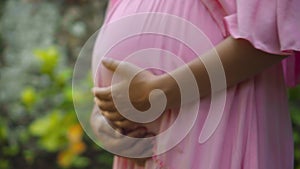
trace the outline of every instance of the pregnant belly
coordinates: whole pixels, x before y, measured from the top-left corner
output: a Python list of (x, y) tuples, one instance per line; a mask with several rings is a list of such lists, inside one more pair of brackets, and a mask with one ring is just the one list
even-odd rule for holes
[[(196, 52), (180, 39), (183, 38), (188, 41), (201, 38), (189, 31), (189, 25), (180, 21), (185, 20), (196, 27), (208, 37), (209, 41), (204, 43), (216, 44), (223, 39), (223, 37), (220, 30), (203, 5), (199, 0), (121, 0), (109, 11), (105, 21), (107, 26), (103, 29), (96, 42), (94, 50), (94, 58), (100, 56), (103, 50), (107, 50), (104, 56), (120, 60), (125, 60), (146, 69), (154, 67), (161, 69), (149, 69), (155, 74), (159, 74), (167, 72), (177, 68), (181, 65), (188, 62), (197, 57)], [(112, 82), (112, 73), (99, 66), (98, 82), (97, 86), (109, 86)], [(100, 44), (106, 42), (102, 36), (108, 37), (108, 40), (115, 38), (121, 31), (125, 33), (113, 44), (106, 46)], [(160, 118), (153, 123), (145, 125), (152, 131), (158, 132), (158, 124), (162, 118)], [(181, 18), (179, 23), (173, 23), (177, 21), (172, 20), (169, 25), (165, 23), (168, 16)], [(140, 31), (134, 34), (126, 33), (131, 31), (137, 27), (141, 27)], [(198, 49), (202, 53), (206, 51), (207, 47), (202, 47), (200, 42)], [(152, 30), (163, 30), (165, 33), (151, 32), (146, 31), (150, 29)], [(175, 32), (175, 36), (166, 36), (170, 32)], [(110, 26), (115, 24), (118, 25), (117, 29)], [(142, 20), (140, 16), (135, 17), (135, 15), (143, 15)], [(159, 13), (159, 15), (153, 15), (153, 13)], [(181, 38), (177, 38), (179, 34)]]
[[(120, 0), (111, 8), (106, 17), (104, 27), (106, 28), (101, 32), (109, 41), (111, 37), (115, 37), (121, 33), (119, 32), (125, 32), (116, 42), (105, 47), (101, 46), (101, 40), (104, 44), (107, 42), (101, 38), (104, 36), (99, 36), (95, 45), (94, 52), (94, 57), (99, 57), (101, 50), (106, 47), (108, 51), (104, 56), (122, 60), (133, 62), (141, 67), (145, 67), (145, 61), (150, 62), (157, 67), (163, 67), (171, 69), (178, 67), (181, 63), (170, 57), (163, 57), (167, 55), (171, 55), (180, 59), (184, 62), (188, 62), (195, 58), (199, 53), (203, 53), (207, 51), (206, 47), (202, 48), (203, 44), (199, 44), (197, 47), (197, 54), (182, 40), (183, 35), (186, 41), (192, 41), (201, 37), (188, 31), (191, 24), (205, 35), (209, 41), (203, 43), (209, 43), (213, 44), (207, 46), (212, 46), (220, 42), (224, 38), (219, 28), (211, 16), (202, 3), (198, 0)], [(110, 85), (110, 76), (109, 72), (103, 72), (102, 85)], [(132, 58), (129, 57), (140, 51), (150, 50), (148, 49), (156, 49), (162, 52), (159, 52), (140, 52), (139, 56)], [(173, 18), (176, 17), (181, 18), (177, 20), (185, 20), (186, 22), (179, 22), (172, 20), (170, 24), (166, 24), (167, 17)], [(133, 29), (137, 27), (141, 27), (140, 31), (133, 34), (128, 33)], [(165, 35), (170, 32), (174, 32), (175, 36), (172, 37)], [(112, 28), (114, 24), (118, 25), (117, 29)], [(155, 31), (150, 33), (146, 31), (148, 30)], [(154, 73), (162, 73), (160, 70)], [(151, 55), (152, 53), (156, 53), (156, 56)], [(158, 13), (158, 15), (153, 15), (153, 13)], [(137, 15), (143, 15), (142, 18)], [(190, 25), (185, 24), (188, 22)], [(159, 34), (158, 32), (164, 32)]]

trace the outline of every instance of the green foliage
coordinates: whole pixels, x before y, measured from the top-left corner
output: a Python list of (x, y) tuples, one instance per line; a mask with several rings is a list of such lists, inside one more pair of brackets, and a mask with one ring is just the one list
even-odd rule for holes
[(3, 124), (0, 120), (0, 143), (4, 141), (7, 137), (8, 133), (7, 125), (4, 123)]
[(295, 159), (295, 167), (296, 169), (300, 168), (300, 132), (299, 134), (300, 128), (300, 86), (289, 90), (289, 96), (290, 106), (291, 116), (293, 124), (293, 131), (295, 147), (294, 151)]
[(39, 142), (42, 147), (43, 148), (48, 151), (57, 151), (65, 145), (67, 141), (65, 137), (66, 135), (66, 129), (68, 128), (64, 128), (69, 125), (60, 125), (62, 124), (66, 124), (65, 122), (65, 118), (60, 111), (54, 111), (49, 114), (41, 118), (35, 120), (29, 127), (30, 132), (32, 135), (40, 137), (40, 138)]
[[(38, 60), (40, 66), (35, 71), (34, 75), (36, 79), (46, 79), (41, 83), (31, 83), (24, 87), (19, 97), (22, 104), (22, 113), (27, 115), (15, 119), (16, 124), (6, 119), (0, 119), (0, 140), (1, 146), (0, 151), (4, 156), (0, 158), (0, 168), (9, 168), (11, 167), (18, 168), (15, 163), (12, 163), (11, 158), (21, 158), (30, 166), (37, 166), (41, 156), (47, 156), (52, 157), (58, 168), (85, 168), (91, 164), (90, 157), (86, 157), (81, 154), (87, 151), (86, 146), (87, 143), (83, 141), (83, 132), (77, 120), (76, 114), (73, 107), (73, 96), (78, 99), (84, 99), (84, 94), (78, 92), (72, 93), (71, 82), (72, 74), (72, 70), (65, 65), (62, 60), (58, 48), (53, 46), (45, 49), (39, 49), (34, 51), (36, 57), (32, 57)], [(24, 126), (16, 130), (9, 128), (10, 125), (15, 126), (20, 124)], [(106, 153), (103, 158), (112, 158)], [(104, 160), (99, 160), (100, 164)]]
[(80, 168), (84, 168), (88, 166), (90, 162), (89, 158), (85, 157), (76, 156), (73, 160), (73, 162), (72, 162), (74, 167)]
[(35, 56), (39, 59), (40, 63), (41, 74), (42, 73), (49, 74), (50, 76), (52, 75), (55, 68), (57, 66), (59, 54), (58, 53), (57, 48), (53, 47), (52, 47), (45, 50), (41, 50), (39, 49), (34, 51)]
[[(46, 76), (50, 79), (46, 85), (36, 94), (32, 89), (25, 89), (24, 99), (25, 105), (32, 105), (34, 98), (38, 97), (43, 106), (37, 106), (38, 111), (42, 111), (45, 112), (45, 115), (38, 118), (33, 121), (29, 126), (29, 130), (30, 134), (38, 138), (38, 144), (40, 148), (49, 152), (59, 152), (64, 150), (69, 144), (70, 140), (68, 140), (69, 128), (73, 126), (78, 123), (75, 112), (73, 106), (72, 101), (71, 84), (70, 86), (71, 78), (71, 70), (65, 67), (61, 72), (58, 65), (62, 65), (58, 49), (54, 47), (51, 47), (46, 49), (39, 49), (34, 51), (37, 59), (39, 59), (40, 65), (40, 76)], [(70, 159), (70, 160), (65, 162), (67, 167), (71, 166), (74, 161)], [(70, 153), (71, 157), (75, 156), (79, 159), (81, 159), (78, 153)], [(66, 159), (63, 155), (60, 159)], [(80, 165), (74, 163), (74, 165)]]
[(1, 80), (0, 87), (0, 169), (26, 168), (30, 169), (41, 168), (45, 169), (66, 168), (100, 168), (104, 169), (111, 168), (111, 163), (103, 162), (95, 157), (112, 159), (111, 155), (98, 147), (84, 134), (77, 120), (73, 105), (73, 96), (78, 100), (86, 98), (85, 94), (76, 92), (72, 94), (71, 80), (73, 71), (72, 66), (84, 42), (100, 25), (104, 13), (98, 11), (105, 9), (105, 1), (94, 1), (83, 3), (75, 3), (67, 1), (31, 1), (5, 0), (0, 2), (0, 76)]
[(32, 108), (33, 107), (35, 103), (37, 98), (35, 97), (37, 97), (36, 94), (35, 89), (31, 87), (28, 87), (24, 88), (24, 89), (21, 94), (21, 100), (24, 105), (28, 108)]

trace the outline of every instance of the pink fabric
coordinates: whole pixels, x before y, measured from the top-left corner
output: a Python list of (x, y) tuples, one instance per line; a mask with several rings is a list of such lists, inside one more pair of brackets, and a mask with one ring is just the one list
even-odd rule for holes
[[(280, 0), (274, 1), (262, 0), (146, 0), (120, 0), (111, 2), (110, 9), (106, 18), (106, 24), (129, 15), (145, 12), (156, 12), (172, 14), (186, 19), (202, 30), (215, 45), (228, 36), (246, 39), (259, 49), (267, 52), (279, 54), (290, 54), (291, 56), (284, 60), (281, 64), (275, 65), (252, 78), (228, 89), (225, 110), (221, 121), (217, 129), (209, 140), (202, 144), (197, 142), (210, 105), (210, 98), (201, 98), (201, 105), (195, 125), (183, 141), (168, 152), (154, 157), (146, 162), (145, 169), (293, 169), (293, 141), (290, 116), (289, 115), (286, 90), (286, 84), (295, 85), (300, 82), (300, 61), (299, 57), (300, 43), (299, 21), (300, 11), (300, 5), (298, 0)], [(156, 47), (170, 51), (179, 56), (186, 62), (196, 57), (191, 51), (175, 40), (160, 36), (148, 35), (132, 37), (113, 48), (107, 56), (117, 59), (122, 59), (137, 50)], [(115, 157), (114, 164), (114, 169), (142, 169), (130, 161), (120, 157)], [(165, 113), (160, 124), (160, 130), (166, 129), (175, 118), (174, 112)], [(108, 72), (102, 72), (100, 85), (109, 85), (111, 76)], [(158, 64), (175, 69), (178, 65), (171, 63), (166, 60), (161, 60)], [(97, 44), (93, 55), (97, 56)], [(165, 29), (179, 29), (182, 27), (174, 28), (170, 27)], [(149, 23), (144, 26), (151, 25), (149, 18)], [(139, 66), (143, 67), (142, 62)]]
[[(256, 48), (270, 53), (279, 54), (283, 54), (290, 53), (292, 56), (283, 61), (283, 64), (286, 82), (288, 86), (295, 86), (300, 80), (300, 53), (299, 55), (300, 47), (300, 35), (299, 31), (300, 25), (300, 9), (299, 11), (300, 4), (300, 0), (278, 0), (276, 1), (260, 0), (253, 1), (245, 0), (236, 1), (236, 8), (233, 4), (226, 9), (232, 11), (232, 9), (236, 11), (224, 18), (230, 35), (236, 38), (241, 38), (246, 39), (252, 43)], [(230, 3), (234, 3), (235, 1), (225, 0), (220, 0), (223, 4)], [(206, 3), (209, 7), (209, 3)]]

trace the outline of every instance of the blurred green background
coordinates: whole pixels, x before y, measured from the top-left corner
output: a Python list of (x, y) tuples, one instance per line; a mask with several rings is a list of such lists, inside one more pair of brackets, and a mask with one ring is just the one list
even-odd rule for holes
[[(37, 0), (0, 0), (0, 106), (0, 169), (41, 169), (69, 168), (110, 169), (112, 164), (112, 155), (95, 145), (83, 131), (77, 120), (73, 107), (71, 81), (74, 64), (81, 48), (86, 40), (101, 26), (107, 4), (107, 0), (59, 0), (55, 1)], [(295, 168), (300, 169), (300, 87), (288, 90), (294, 129), (295, 149)]]

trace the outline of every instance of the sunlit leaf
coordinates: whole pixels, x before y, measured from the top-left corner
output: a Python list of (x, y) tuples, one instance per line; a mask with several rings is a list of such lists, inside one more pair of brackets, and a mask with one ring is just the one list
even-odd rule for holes
[(25, 106), (30, 107), (31, 107), (35, 104), (37, 97), (37, 95), (35, 89), (31, 87), (27, 87), (22, 91), (21, 95), (21, 99)]

